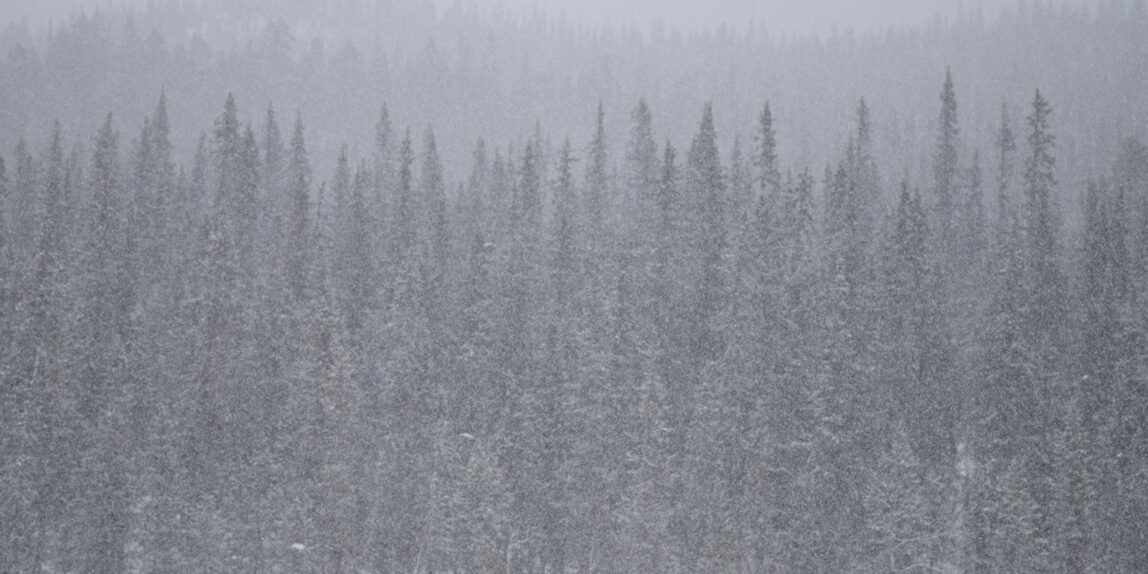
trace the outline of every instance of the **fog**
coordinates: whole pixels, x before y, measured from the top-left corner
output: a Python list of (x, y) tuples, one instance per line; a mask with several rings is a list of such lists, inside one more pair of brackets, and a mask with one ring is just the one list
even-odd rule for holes
[[(739, 29), (753, 24), (780, 36), (829, 33), (834, 30), (851, 29), (860, 32), (920, 26), (936, 18), (952, 19), (962, 10), (980, 13), (988, 20), (994, 19), (1005, 9), (1013, 10), (1032, 4), (1026, 0), (967, 0), (960, 2), (945, 0), (867, 0), (862, 2), (847, 0), (558, 0), (432, 0), (439, 10), (457, 4), (503, 9), (522, 14), (529, 14), (537, 10), (589, 24), (637, 25), (643, 27), (659, 24), (686, 31), (725, 25)], [(147, 4), (144, 0), (7, 0), (5, 10), (0, 15), (0, 25), (25, 21), (34, 26), (57, 22), (82, 10)], [(1062, 6), (1083, 6), (1097, 4), (1099, 0), (1070, 0), (1058, 2)], [(287, 0), (278, 3), (305, 6), (312, 3)]]
[(608, 22), (638, 24), (661, 23), (684, 30), (725, 25), (739, 29), (753, 24), (779, 35), (826, 34), (835, 29), (863, 32), (923, 25), (935, 18), (954, 18), (960, 10), (980, 11), (990, 19), (994, 18), (1005, 8), (1015, 9), (1025, 0), (971, 0), (963, 2), (944, 0), (871, 0), (862, 2), (846, 0), (714, 0), (702, 2), (691, 0), (628, 0), (624, 1), (590, 0), (571, 2), (560, 0), (476, 0), (479, 5), (497, 5), (501, 3), (514, 9), (528, 11), (536, 8), (590, 23)]

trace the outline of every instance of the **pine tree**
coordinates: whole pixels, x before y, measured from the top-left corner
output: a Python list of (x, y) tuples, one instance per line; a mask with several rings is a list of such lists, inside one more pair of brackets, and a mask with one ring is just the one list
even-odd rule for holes
[[(1037, 90), (1028, 119), (1030, 130), (1028, 138), (1029, 153), (1024, 162), (1024, 196), (1023, 217), (1026, 299), (1024, 327), (1028, 347), (1032, 349), (1031, 364), (1026, 366), (1033, 375), (1033, 388), (1026, 400), (1034, 405), (1036, 413), (1029, 421), (1030, 430), (1025, 434), (1039, 447), (1029, 460), (1030, 470), (1037, 476), (1051, 472), (1053, 454), (1049, 451), (1053, 401), (1067, 389), (1060, 388), (1065, 313), (1064, 284), (1060, 269), (1060, 251), (1057, 236), (1059, 224), (1055, 194), (1055, 160), (1052, 153), (1055, 140), (1049, 129), (1050, 107)], [(1035, 488), (1034, 497), (1042, 507), (1047, 506), (1050, 494), (1046, 488)], [(1047, 538), (1051, 523), (1038, 524), (1041, 536)]]
[[(386, 197), (394, 183), (395, 171), (395, 139), (387, 106), (383, 105), (381, 109), (379, 120), (375, 126), (374, 159), (373, 171), (376, 197), (380, 202), (382, 198)], [(387, 206), (393, 210), (395, 206)]]
[(1002, 101), (1000, 127), (996, 134), (996, 178), (998, 201), (998, 220), (1006, 215), (1001, 209), (1000, 199), (1008, 199), (1008, 191), (1011, 185), (1015, 167), (1015, 154), (1017, 150), (1015, 136), (1012, 130), (1007, 105)]
[(217, 210), (230, 208), (229, 203), (236, 201), (239, 173), (238, 163), (242, 152), (242, 134), (236, 104), (233, 96), (229, 92), (224, 108), (224, 112), (216, 121), (212, 133), (212, 151), (215, 173), (215, 206)]
[(959, 232), (962, 238), (961, 244), (966, 253), (965, 257), (973, 262), (965, 267), (976, 272), (986, 245), (985, 230), (984, 195), (984, 179), (979, 152), (974, 152), (971, 166), (967, 170), (967, 190), (960, 212), (960, 220), (961, 224)]
[(377, 320), (376, 313), (380, 310), (378, 269), (374, 250), (378, 216), (372, 208), (374, 204), (369, 197), (373, 175), (363, 160), (356, 170), (350, 196), (343, 271), (347, 282), (345, 306), (341, 314), (346, 318), (351, 343), (350, 347), (358, 353), (374, 348), (368, 334), (363, 331)]
[(658, 150), (653, 135), (652, 115), (643, 96), (636, 105), (631, 114), (633, 124), (626, 153), (629, 189), (636, 195), (637, 205), (646, 214), (647, 206), (653, 202), (658, 178)]
[(489, 230), (490, 220), (487, 193), (489, 184), (490, 168), (486, 141), (480, 137), (471, 152), (471, 170), (465, 184), (460, 183), (460, 193), (455, 203), (455, 218), (459, 225), (458, 236), (466, 240), (473, 237), (481, 230)]
[(766, 102), (758, 119), (758, 129), (755, 134), (754, 141), (756, 152), (753, 165), (757, 168), (757, 178), (759, 193), (766, 198), (773, 198), (774, 203), (780, 193), (782, 181), (778, 161), (776, 136), (773, 124), (773, 116), (769, 102)]
[(89, 175), (89, 186), (95, 202), (95, 211), (89, 236), (91, 244), (88, 249), (88, 272), (93, 274), (92, 280), (96, 295), (93, 300), (104, 308), (90, 313), (91, 319), (99, 323), (93, 332), (107, 334), (113, 329), (122, 335), (125, 317), (120, 316), (128, 310), (123, 307), (124, 302), (117, 291), (117, 283), (127, 278), (119, 276), (121, 272), (119, 259), (125, 251), (123, 227), (130, 222), (122, 220), (123, 209), (121, 205), (126, 198), (121, 197), (118, 157), (118, 136), (113, 127), (110, 113), (97, 134)]
[(307, 297), (306, 286), (309, 280), (307, 274), (310, 257), (312, 224), (310, 189), (311, 183), (311, 170), (304, 138), (304, 131), (301, 114), (297, 114), (293, 133), (287, 170), (289, 195), (291, 202), (291, 209), (285, 230), (287, 251), (286, 255), (287, 279), (295, 304), (300, 304)]
[[(10, 248), (16, 264), (11, 270), (16, 273), (15, 280), (17, 285), (21, 284), (27, 279), (26, 275), (31, 272), (31, 255), (34, 251), (33, 245), (39, 233), (39, 220), (34, 216), (37, 210), (38, 188), (42, 181), (43, 167), (40, 162), (29, 150), (26, 140), (22, 136), (17, 142), (14, 151), (10, 197), (11, 201), (9, 225)], [(18, 214), (27, 214), (23, 217), (17, 217)]]
[(690, 247), (700, 255), (695, 277), (695, 303), (691, 311), (691, 331), (694, 335), (692, 354), (694, 361), (714, 360), (722, 354), (722, 342), (714, 320), (722, 309), (725, 289), (722, 277), (722, 259), (726, 249), (725, 200), (725, 180), (716, 141), (712, 105), (706, 103), (698, 133), (694, 136), (688, 157), (687, 188), (689, 195), (689, 207), (693, 212), (689, 230), (694, 242)]
[(264, 123), (262, 149), (263, 156), (264, 190), (271, 205), (274, 214), (277, 219), (283, 218), (287, 211), (285, 202), (279, 201), (283, 195), (284, 173), (286, 157), (286, 152), (280, 128), (273, 105), (269, 103), (266, 111)]
[(926, 250), (929, 237), (925, 211), (917, 194), (910, 194), (907, 182), (903, 181), (887, 250), (886, 271), (886, 307), (881, 314), (890, 320), (886, 338), (891, 341), (888, 361), (893, 367), (887, 401), (900, 401), (900, 411), (906, 413), (909, 435), (930, 465), (939, 465), (953, 450), (952, 434), (955, 424), (952, 392), (946, 383), (951, 354), (945, 320), (940, 308), (941, 290), (929, 262)]
[(1034, 415), (1031, 393), (1032, 382), (1027, 367), (1031, 349), (1024, 337), (1024, 312), (1027, 297), (1021, 218), (1011, 183), (1016, 147), (1006, 107), (1002, 105), (1001, 125), (997, 133), (996, 160), (997, 205), (993, 236), (993, 248), (989, 266), (991, 298), (987, 311), (983, 347), (985, 355), (982, 378), (985, 386), (979, 394), (979, 417), (991, 423), (981, 432), (989, 452), (1012, 455), (1022, 452), (1028, 446), (1022, 430)]
[(851, 191), (855, 205), (850, 208), (856, 211), (857, 238), (863, 250), (867, 250), (883, 210), (884, 202), (881, 179), (877, 166), (873, 140), (873, 126), (870, 110), (864, 98), (861, 98), (856, 111), (856, 129), (853, 138), (853, 144), (847, 151), (845, 161), (846, 172), (853, 187)]
[(249, 123), (244, 128), (238, 167), (237, 193), (235, 210), (237, 219), (235, 231), (244, 286), (250, 288), (256, 280), (258, 259), (256, 257), (256, 233), (258, 226), (260, 212), (258, 203), (263, 176), (260, 170), (260, 159), (258, 141)]
[[(17, 400), (25, 405), (27, 419), (23, 421), (31, 430), (36, 465), (34, 514), (30, 545), (36, 565), (57, 557), (66, 564), (87, 562), (70, 544), (84, 544), (78, 540), (55, 540), (53, 534), (66, 525), (71, 500), (79, 493), (77, 456), (81, 452), (79, 432), (82, 419), (75, 391), (69, 384), (70, 317), (71, 311), (66, 291), (71, 271), (66, 265), (67, 186), (60, 123), (55, 121), (42, 161), (44, 174), (37, 198), (37, 216), (39, 228), (34, 239), (31, 276), (24, 287), (27, 291), (21, 298), (28, 309), (17, 357), (16, 380), (24, 382)], [(122, 569), (122, 550), (112, 547), (90, 557), (92, 567)], [(28, 401), (19, 401), (25, 392)]]
[(847, 288), (847, 296), (851, 303), (858, 294), (862, 280), (864, 250), (861, 243), (862, 239), (861, 206), (856, 182), (849, 177), (849, 173), (845, 163), (839, 163), (835, 171), (827, 165), (825, 175), (825, 205), (824, 230), (829, 266), (836, 268), (835, 272), (840, 274)]
[(112, 549), (128, 542), (129, 514), (128, 475), (132, 462), (133, 441), (124, 436), (129, 422), (143, 426), (147, 421), (128, 419), (132, 400), (141, 405), (150, 402), (145, 389), (131, 384), (129, 351), (134, 343), (130, 329), (129, 276), (125, 273), (124, 258), (129, 256), (123, 234), (122, 206), (125, 202), (119, 180), (118, 141), (110, 113), (98, 132), (92, 156), (88, 184), (95, 201), (95, 216), (82, 256), (80, 271), (86, 291), (96, 295), (84, 305), (86, 321), (82, 326), (85, 351), (83, 361), (89, 368), (84, 374), (87, 385), (77, 392), (77, 400), (88, 417), (88, 432), (99, 437), (96, 446), (88, 447), (82, 455), (90, 490), (81, 495), (92, 515), (84, 518), (105, 525), (97, 536), (97, 547), (105, 549), (92, 559), (115, 565), (123, 561), (122, 551)]
[(414, 194), (414, 176), (413, 169), (415, 158), (409, 129), (407, 129), (399, 148), (397, 180), (392, 201), (391, 240), (392, 260), (397, 265), (408, 256), (416, 241), (416, 230), (415, 225), (418, 212)]
[(574, 161), (570, 140), (566, 138), (559, 152), (557, 175), (554, 188), (555, 218), (553, 269), (552, 279), (553, 287), (551, 296), (560, 307), (559, 312), (562, 316), (568, 316), (573, 312), (571, 299), (579, 296), (578, 289), (581, 275), (578, 271), (576, 236), (574, 227), (577, 223), (577, 199), (572, 166)]
[(590, 237), (594, 239), (602, 228), (609, 198), (607, 197), (608, 189), (607, 145), (605, 132), (603, 104), (598, 102), (595, 131), (588, 148), (586, 170), (586, 194), (585, 198)]
[(325, 218), (329, 227), (322, 232), (335, 241), (338, 231), (345, 229), (350, 215), (349, 207), (353, 173), (346, 143), (340, 145), (340, 151), (336, 161), (336, 166), (331, 189), (330, 205), (321, 205), (320, 209), (330, 214)]
[[(394, 131), (387, 106), (384, 104), (381, 108), (378, 122), (374, 125), (374, 134), (372, 150), (372, 182), (371, 211), (378, 214), (376, 224), (379, 229), (375, 236), (373, 249), (380, 270), (397, 268), (402, 250), (396, 242), (394, 230), (410, 222), (399, 220), (410, 213), (399, 214), (398, 169), (397, 164), (400, 144)], [(389, 301), (392, 296), (393, 285), (389, 274), (383, 277), (382, 294), (385, 301)]]
[(540, 233), (541, 181), (534, 145), (531, 141), (523, 150), (511, 189), (510, 220), (508, 255), (503, 297), (507, 323), (506, 342), (510, 369), (522, 378), (531, 369), (533, 362), (530, 341), (535, 337), (540, 337), (544, 334), (536, 330), (538, 325), (533, 316), (533, 312), (541, 302), (536, 286), (542, 283), (537, 275), (540, 270), (537, 248)]
[[(675, 288), (684, 262), (674, 255), (687, 247), (682, 232), (684, 225), (682, 218), (686, 211), (683, 204), (684, 198), (680, 190), (680, 177), (675, 147), (667, 141), (664, 146), (657, 189), (654, 251), (651, 294), (654, 302), (654, 322), (663, 341), (664, 348), (674, 350), (667, 353), (671, 361), (686, 359), (676, 351), (686, 351), (687, 345), (684, 340), (687, 335), (684, 328), (678, 328), (683, 316), (684, 307), (680, 290)], [(677, 384), (676, 380), (666, 384)]]
[(450, 227), (443, 169), (438, 153), (433, 130), (428, 126), (425, 137), (420, 169), (420, 201), (424, 206), (420, 211), (426, 219), (419, 227), (426, 231), (425, 246), (428, 276), (427, 295), (432, 308), (441, 311), (444, 303), (449, 261)]
[[(0, 335), (4, 343), (0, 343), (0, 363), (9, 365), (9, 346), (14, 336), (14, 311), (16, 292), (14, 286), (15, 280), (12, 238), (8, 235), (13, 226), (8, 222), (11, 217), (12, 201), (9, 194), (9, 184), (6, 165), (3, 156), (0, 154), (0, 302)], [(0, 367), (0, 381), (5, 379), (6, 367)]]
[(958, 166), (959, 130), (957, 114), (957, 104), (954, 92), (951, 70), (946, 68), (945, 79), (940, 98), (941, 102), (938, 136), (933, 159), (933, 173), (934, 177), (938, 228), (937, 238), (941, 247), (953, 248), (954, 231), (957, 209), (962, 203), (959, 196), (959, 171)]
[(750, 171), (750, 166), (747, 162), (742, 150), (740, 135), (735, 135), (730, 155), (728, 182), (729, 189), (726, 204), (728, 208), (728, 220), (732, 226), (744, 225), (752, 215), (756, 219), (756, 212), (759, 205), (753, 183), (753, 177)]
[(207, 181), (210, 158), (209, 160), (208, 138), (206, 132), (201, 132), (198, 138), (189, 179), (188, 194), (188, 201), (195, 219), (188, 222), (188, 228), (184, 230), (188, 234), (197, 232), (204, 219), (209, 211), (209, 200), (207, 192)]
[(1027, 121), (1031, 130), (1028, 139), (1030, 153), (1024, 160), (1024, 222), (1028, 276), (1027, 283), (1033, 287), (1029, 333), (1055, 333), (1061, 319), (1062, 293), (1062, 282), (1059, 268), (1058, 223), (1055, 199), (1055, 159), (1052, 155), (1055, 138), (1049, 131), (1048, 119), (1052, 110), (1038, 90), (1032, 104), (1033, 110)]

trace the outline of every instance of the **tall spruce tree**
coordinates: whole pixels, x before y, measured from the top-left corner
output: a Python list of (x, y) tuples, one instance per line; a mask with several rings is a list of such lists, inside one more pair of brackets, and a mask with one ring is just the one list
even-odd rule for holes
[(654, 140), (652, 115), (644, 97), (641, 97), (631, 113), (632, 127), (626, 153), (628, 175), (627, 182), (631, 193), (635, 194), (638, 208), (644, 210), (638, 214), (645, 213), (648, 204), (652, 203), (658, 177), (658, 147)]
[(765, 221), (770, 225), (775, 225), (780, 218), (778, 212), (782, 207), (782, 176), (777, 151), (777, 143), (773, 115), (769, 101), (764, 104), (762, 111), (759, 116), (757, 130), (754, 134), (754, 151), (753, 164), (756, 169), (755, 177), (757, 192), (764, 205), (768, 217)]
[(587, 151), (585, 200), (588, 217), (589, 231), (592, 237), (597, 237), (597, 233), (601, 230), (609, 201), (608, 192), (608, 185), (607, 144), (605, 130), (605, 115), (603, 105), (600, 101), (597, 107), (595, 129)]
[[(0, 336), (5, 342), (0, 344), (0, 362), (10, 364), (9, 352), (14, 333), (14, 306), (16, 294), (14, 287), (15, 278), (12, 239), (9, 235), (12, 227), (10, 223), (12, 204), (7, 170), (4, 158), (0, 154), (0, 299), (5, 302), (0, 304)], [(6, 368), (0, 368), (0, 380), (4, 380)]]
[(694, 304), (691, 310), (691, 332), (694, 339), (692, 353), (693, 361), (715, 360), (722, 352), (719, 328), (715, 321), (724, 304), (724, 291), (722, 261), (726, 248), (725, 199), (725, 180), (718, 150), (711, 103), (706, 103), (697, 133), (692, 140), (688, 156), (687, 189), (689, 194), (690, 224), (689, 233), (693, 240), (691, 247), (699, 254), (698, 268), (694, 273)]
[(1055, 159), (1052, 154), (1056, 139), (1050, 131), (1049, 120), (1052, 108), (1037, 90), (1032, 105), (1032, 113), (1026, 118), (1031, 130), (1027, 138), (1030, 152), (1024, 163), (1024, 219), (1030, 275), (1029, 284), (1033, 287), (1035, 332), (1055, 329), (1059, 304), (1061, 282), (1058, 257), (1059, 253), (1057, 234), (1059, 225), (1055, 194)]
[(946, 68), (944, 84), (940, 96), (941, 106), (937, 140), (933, 160), (933, 171), (938, 245), (945, 249), (952, 249), (954, 245), (954, 226), (956, 218), (956, 208), (961, 205), (959, 194), (960, 189), (959, 176), (959, 129), (957, 113), (957, 103), (954, 91), (951, 69)]
[(1024, 448), (1023, 425), (1034, 416), (1030, 378), (1026, 367), (1031, 351), (1024, 338), (1024, 312), (1027, 296), (1021, 214), (1012, 182), (1016, 151), (1016, 145), (1006, 107), (1002, 105), (1001, 123), (996, 137), (996, 216), (990, 281), (991, 299), (987, 313), (983, 347), (986, 354), (983, 379), (986, 385), (978, 394), (979, 419), (990, 421), (989, 428), (983, 429), (982, 439), (993, 452), (1012, 453)]
[(295, 303), (299, 304), (307, 297), (306, 288), (311, 245), (309, 236), (312, 232), (311, 168), (304, 136), (304, 128), (301, 114), (296, 114), (287, 169), (290, 203), (290, 212), (284, 231), (286, 242), (287, 280)]

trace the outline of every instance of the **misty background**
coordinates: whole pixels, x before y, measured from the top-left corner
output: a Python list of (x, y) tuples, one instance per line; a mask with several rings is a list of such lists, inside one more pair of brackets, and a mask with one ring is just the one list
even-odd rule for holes
[[(488, 9), (503, 8), (516, 13), (528, 14), (539, 9), (554, 17), (565, 17), (591, 25), (603, 23), (618, 25), (634, 24), (642, 28), (657, 24), (688, 30), (725, 25), (738, 29), (751, 25), (762, 27), (769, 33), (781, 37), (814, 33), (825, 34), (834, 28), (861, 32), (882, 31), (886, 29), (923, 26), (936, 18), (952, 19), (958, 12), (969, 10), (981, 13), (986, 19), (993, 20), (1006, 8), (1015, 10), (1020, 5), (1031, 4), (1030, 0), (967, 0), (959, 2), (944, 0), (873, 0), (862, 2), (843, 0), (709, 0), (629, 0), (623, 1), (597, 0), (570, 1), (558, 0), (458, 0), (458, 4), (481, 6)], [(58, 21), (80, 11), (121, 6), (143, 6), (146, 0), (9, 0), (0, 20), (0, 25), (24, 21), (36, 27)], [(1060, 4), (1072, 6), (1095, 4), (1102, 0), (1071, 0)], [(453, 0), (433, 0), (439, 10), (457, 2)], [(291, 5), (293, 0), (277, 0), (277, 6)], [(293, 4), (303, 7), (314, 3), (300, 1)]]

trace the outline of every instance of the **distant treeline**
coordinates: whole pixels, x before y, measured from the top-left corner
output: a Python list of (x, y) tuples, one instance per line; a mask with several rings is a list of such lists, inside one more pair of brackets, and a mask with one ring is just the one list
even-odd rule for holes
[[(607, 144), (620, 150), (626, 143), (625, 118), (642, 95), (658, 119), (656, 140), (688, 141), (696, 129), (698, 109), (712, 101), (721, 150), (728, 154), (738, 133), (748, 143), (753, 119), (766, 99), (772, 103), (780, 134), (779, 157), (818, 170), (844, 147), (857, 100), (864, 96), (873, 108), (875, 157), (882, 171), (925, 188), (936, 114), (935, 94), (940, 72), (950, 65), (956, 78), (966, 150), (991, 147), (1002, 100), (1019, 119), (1036, 86), (1055, 104), (1062, 181), (1083, 186), (1091, 170), (1114, 157), (1123, 138), (1148, 136), (1148, 10), (1140, 0), (1102, 0), (1085, 9), (1077, 2), (1025, 2), (1018, 10), (986, 15), (970, 9), (954, 19), (921, 28), (857, 34), (844, 29), (828, 37), (792, 37), (771, 28), (767, 13), (763, 25), (680, 32), (662, 27), (599, 26), (454, 2), (440, 2), (440, 13), (425, 0), (244, 0), (155, 0), (146, 6), (75, 15), (47, 31), (14, 26), (0, 32), (0, 150), (10, 152), (22, 135), (39, 150), (57, 118), (65, 134), (87, 137), (110, 110), (123, 125), (136, 128), (162, 88), (171, 96), (171, 139), (178, 156), (189, 161), (201, 129), (211, 124), (228, 92), (254, 110), (273, 102), (283, 112), (301, 111), (310, 120), (308, 138), (316, 167), (329, 174), (344, 141), (355, 155), (370, 155), (371, 129), (383, 101), (406, 126), (436, 126), (447, 173), (456, 179), (466, 176), (471, 146), (480, 137), (521, 147), (537, 130), (550, 139), (587, 140), (589, 123), (600, 100), (608, 118)], [(897, 196), (883, 198), (891, 208)]]

